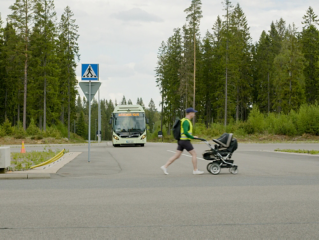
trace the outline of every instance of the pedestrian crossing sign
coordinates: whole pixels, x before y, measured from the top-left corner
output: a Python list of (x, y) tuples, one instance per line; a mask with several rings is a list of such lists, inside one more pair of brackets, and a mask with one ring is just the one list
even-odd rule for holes
[(81, 77), (82, 81), (86, 81), (93, 80), (98, 81), (99, 79), (99, 64), (82, 64), (82, 66)]

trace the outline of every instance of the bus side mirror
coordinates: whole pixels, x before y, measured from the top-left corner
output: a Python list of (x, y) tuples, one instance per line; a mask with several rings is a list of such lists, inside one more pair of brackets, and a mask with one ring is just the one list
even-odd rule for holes
[(148, 125), (149, 123), (149, 119), (147, 117), (146, 122)]

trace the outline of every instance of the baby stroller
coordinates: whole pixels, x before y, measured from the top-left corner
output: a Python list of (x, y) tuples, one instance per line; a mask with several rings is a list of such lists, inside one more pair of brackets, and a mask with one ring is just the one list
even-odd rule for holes
[(203, 154), (203, 158), (206, 160), (211, 161), (207, 166), (207, 171), (212, 174), (215, 175), (219, 174), (221, 170), (221, 168), (229, 168), (230, 173), (235, 174), (239, 173), (238, 172), (238, 166), (234, 164), (234, 160), (231, 160), (232, 154), (238, 147), (237, 139), (233, 138), (233, 134), (224, 133), (221, 137), (217, 139), (213, 139), (213, 140), (216, 144), (215, 143), (214, 148), (207, 140), (203, 139), (198, 139), (204, 141), (210, 148), (210, 150), (208, 150)]

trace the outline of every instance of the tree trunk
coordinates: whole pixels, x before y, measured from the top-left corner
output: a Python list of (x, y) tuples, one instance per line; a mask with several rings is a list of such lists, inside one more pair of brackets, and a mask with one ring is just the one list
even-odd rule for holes
[(270, 88), (269, 75), (269, 71), (268, 73), (268, 115), (270, 112)]
[(46, 74), (45, 72), (44, 83), (44, 104), (43, 119), (43, 131), (46, 131)]
[(28, 64), (27, 59), (28, 61), (27, 56), (28, 58), (27, 53), (27, 44), (26, 47), (26, 52), (25, 57), (26, 57), (25, 61), (24, 74), (24, 101), (23, 118), (23, 127), (25, 131), (26, 129), (26, 115), (27, 99), (27, 62)]
[[(195, 110), (195, 98), (196, 94), (195, 96), (196, 92), (196, 41), (195, 28), (194, 31), (194, 88), (193, 103), (193, 107)], [(195, 116), (193, 119), (193, 126), (195, 123)]]

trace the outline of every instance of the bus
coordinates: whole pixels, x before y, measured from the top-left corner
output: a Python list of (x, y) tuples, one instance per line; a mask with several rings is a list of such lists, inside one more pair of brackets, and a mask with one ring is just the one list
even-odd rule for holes
[(115, 107), (110, 120), (110, 124), (112, 127), (112, 143), (115, 148), (122, 145), (138, 145), (144, 147), (147, 141), (146, 132), (147, 128), (146, 125), (148, 122), (145, 117), (145, 113), (143, 108), (139, 105), (119, 105)]

